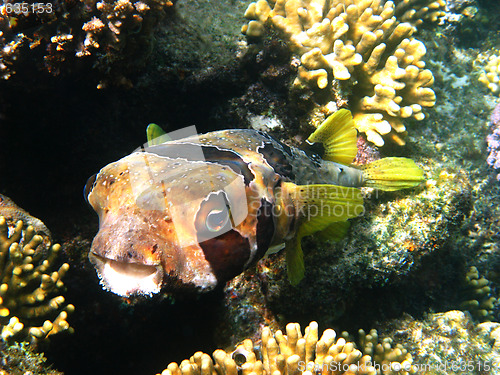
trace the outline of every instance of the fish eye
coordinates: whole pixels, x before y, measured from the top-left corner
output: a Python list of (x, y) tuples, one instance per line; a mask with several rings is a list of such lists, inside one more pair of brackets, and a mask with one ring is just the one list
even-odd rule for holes
[(88, 197), (92, 190), (95, 184), (95, 182), (97, 178), (97, 173), (96, 173), (88, 179), (84, 188), (84, 199), (90, 204), (88, 200)]
[(214, 209), (207, 215), (205, 223), (206, 228), (211, 232), (217, 232), (226, 226), (229, 221), (229, 210), (225, 208), (223, 209)]

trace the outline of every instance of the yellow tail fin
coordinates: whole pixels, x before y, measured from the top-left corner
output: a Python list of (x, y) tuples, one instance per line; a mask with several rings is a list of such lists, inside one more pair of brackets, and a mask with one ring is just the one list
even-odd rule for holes
[(386, 191), (393, 191), (417, 186), (424, 180), (423, 171), (417, 166), (413, 160), (407, 158), (393, 157), (387, 157), (370, 163), (361, 167), (363, 171), (363, 176), (365, 180), (365, 186), (372, 187)]
[[(301, 239), (305, 236), (324, 230), (337, 222), (342, 222), (360, 215), (364, 213), (363, 199), (361, 191), (356, 188), (331, 185), (304, 185), (298, 186), (292, 183), (282, 183), (282, 192), (288, 197), (287, 201), (292, 202), (298, 215), (298, 219), (300, 223), (296, 236), (291, 240), (286, 243), (286, 248), (287, 270), (289, 279), (292, 285), (298, 284), (304, 275), (304, 267), (303, 256), (301, 246)], [(342, 226), (338, 226), (337, 231), (342, 230)]]
[(345, 109), (341, 109), (326, 119), (308, 139), (309, 143), (319, 142), (323, 144), (325, 149), (325, 153), (323, 159), (345, 164), (351, 164), (357, 153), (357, 132), (354, 126), (351, 112)]

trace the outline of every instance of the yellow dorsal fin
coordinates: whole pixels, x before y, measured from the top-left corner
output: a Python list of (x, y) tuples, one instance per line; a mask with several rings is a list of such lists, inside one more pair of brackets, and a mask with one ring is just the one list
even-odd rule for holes
[(319, 142), (323, 144), (325, 149), (324, 159), (344, 164), (351, 164), (357, 153), (357, 132), (355, 128), (351, 112), (346, 109), (341, 109), (328, 117), (310, 136), (307, 141), (310, 143)]
[(295, 285), (302, 279), (304, 272), (304, 266), (301, 245), (301, 239), (305, 236), (324, 230), (334, 223), (338, 222), (342, 222), (360, 215), (364, 213), (363, 199), (361, 191), (356, 188), (331, 185), (303, 185), (299, 186), (292, 183), (283, 182), (282, 189), (294, 205), (300, 224), (295, 238), (286, 243), (286, 255), (288, 272), (288, 276), (291, 283)]
[(146, 130), (148, 145), (148, 146), (152, 146), (161, 144), (165, 142), (170, 141), (172, 140), (170, 136), (168, 136), (162, 128), (156, 124), (152, 123), (150, 124), (149, 124)]
[(413, 160), (407, 158), (397, 157), (389, 157), (374, 161), (361, 167), (363, 171), (363, 176), (365, 181), (364, 185), (386, 191), (391, 191), (414, 187), (420, 184), (424, 179), (423, 171), (416, 164)]

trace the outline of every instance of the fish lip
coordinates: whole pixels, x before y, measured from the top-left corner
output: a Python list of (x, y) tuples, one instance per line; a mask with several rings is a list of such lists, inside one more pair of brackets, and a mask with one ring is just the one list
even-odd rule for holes
[(89, 254), (89, 260), (94, 265), (100, 280), (101, 285), (107, 290), (124, 297), (129, 297), (133, 295), (145, 295), (149, 296), (159, 293), (162, 286), (164, 273), (160, 263), (146, 264), (122, 261), (110, 258), (104, 257), (91, 251)]

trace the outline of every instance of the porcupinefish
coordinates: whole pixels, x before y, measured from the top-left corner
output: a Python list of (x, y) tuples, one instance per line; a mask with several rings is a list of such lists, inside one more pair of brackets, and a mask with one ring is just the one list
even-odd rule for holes
[(209, 291), (239, 274), (267, 254), (285, 249), (288, 277), (292, 284), (297, 284), (305, 275), (301, 239), (316, 232), (331, 238), (341, 238), (347, 230), (346, 221), (364, 212), (362, 191), (358, 187), (369, 186), (388, 191), (417, 186), (423, 179), (423, 171), (409, 158), (384, 158), (358, 168), (350, 166), (356, 154), (356, 133), (350, 111), (341, 109), (329, 117), (308, 139), (308, 143), (323, 143), (324, 151), (323, 157), (283, 144), (265, 133), (249, 129), (217, 131), (163, 142), (153, 139), (154, 128), (148, 128), (148, 144), (129, 155), (104, 167), (86, 183), (85, 198), (99, 215), (99, 230), (93, 241), (89, 255), (104, 288), (125, 297), (183, 290)]

